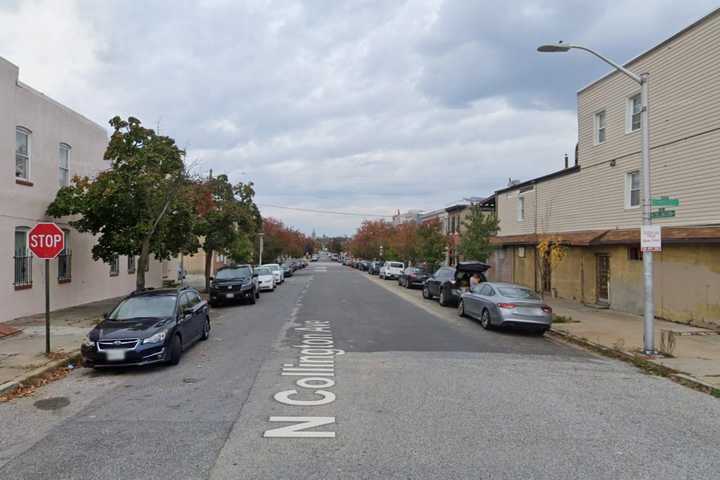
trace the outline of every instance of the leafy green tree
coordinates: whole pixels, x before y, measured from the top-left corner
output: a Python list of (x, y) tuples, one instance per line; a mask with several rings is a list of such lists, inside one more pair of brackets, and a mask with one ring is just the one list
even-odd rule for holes
[(499, 226), (499, 221), (494, 213), (485, 213), (479, 205), (473, 205), (470, 210), (470, 214), (467, 220), (462, 223), (465, 229), (461, 234), (458, 250), (466, 259), (481, 261), (486, 261), (493, 249), (490, 243), (490, 237), (494, 236), (498, 232)]
[(151, 252), (157, 259), (169, 259), (181, 253), (190, 253), (197, 249), (197, 241), (193, 234), (194, 214), (190, 193), (190, 183), (183, 159), (184, 153), (170, 137), (158, 135), (151, 129), (144, 128), (138, 119), (129, 117), (126, 121), (117, 116), (109, 121), (114, 130), (104, 156), (111, 168), (98, 174), (94, 179), (87, 177), (74, 177), (70, 186), (61, 188), (47, 210), (48, 215), (56, 218), (70, 215), (79, 217), (68, 222), (80, 232), (88, 232), (98, 237), (92, 249), (93, 258), (110, 263), (116, 255), (138, 255), (138, 266), (136, 270), (136, 289), (145, 288), (145, 272)]
[[(253, 201), (254, 193), (252, 183), (245, 184), (241, 182), (234, 186), (230, 183), (226, 174), (197, 181), (195, 185), (195, 195), (196, 199), (195, 208), (197, 215), (194, 232), (198, 237), (205, 254), (205, 282), (208, 289), (213, 256), (215, 252), (227, 253), (232, 258), (234, 253), (237, 258), (252, 258), (253, 245), (250, 238), (254, 238), (259, 226), (259, 213)], [(250, 252), (239, 253), (249, 245)]]
[(439, 222), (430, 222), (419, 225), (416, 232), (417, 244), (417, 255), (418, 259), (427, 263), (431, 269), (440, 264), (445, 257), (445, 252), (447, 244), (447, 239), (441, 230)]
[(228, 254), (234, 263), (251, 263), (255, 258), (255, 249), (251, 234), (243, 232), (239, 232), (234, 242), (228, 250)]

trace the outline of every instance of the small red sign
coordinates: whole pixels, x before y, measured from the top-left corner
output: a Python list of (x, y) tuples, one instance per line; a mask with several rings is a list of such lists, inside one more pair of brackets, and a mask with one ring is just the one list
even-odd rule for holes
[(44, 259), (52, 259), (58, 256), (65, 247), (65, 243), (64, 232), (55, 223), (39, 223), (31, 229), (28, 235), (28, 240), (29, 248), (37, 258)]

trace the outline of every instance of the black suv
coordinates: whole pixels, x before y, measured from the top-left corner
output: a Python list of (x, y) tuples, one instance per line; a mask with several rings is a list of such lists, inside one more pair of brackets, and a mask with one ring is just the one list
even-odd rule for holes
[(174, 365), (178, 363), (183, 352), (197, 340), (206, 340), (210, 333), (210, 322), (208, 305), (196, 290), (191, 288), (178, 289), (148, 289), (130, 294), (119, 303), (111, 312), (104, 315), (104, 320), (91, 330), (81, 346), (81, 352), (86, 366), (95, 368), (150, 364), (164, 362)]
[(210, 277), (210, 305), (214, 307), (223, 302), (234, 301), (239, 299), (254, 304), (259, 296), (259, 290), (257, 287), (257, 276), (250, 265), (233, 265), (220, 268), (214, 277)]

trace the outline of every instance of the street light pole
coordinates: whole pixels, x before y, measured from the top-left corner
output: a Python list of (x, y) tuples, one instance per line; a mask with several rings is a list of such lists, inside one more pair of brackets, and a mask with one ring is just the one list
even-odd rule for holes
[[(595, 51), (587, 47), (559, 42), (554, 44), (543, 45), (537, 48), (538, 52), (547, 53), (566, 52), (572, 49), (583, 50), (595, 56), (630, 78), (641, 86), (642, 163), (641, 167), (643, 191), (642, 225), (646, 227), (652, 225), (652, 213), (649, 134), (648, 89), (649, 75), (645, 73), (638, 75)], [(653, 282), (653, 252), (643, 252), (644, 304), (644, 327), (643, 352), (647, 355), (652, 355), (656, 353), (654, 345), (654, 305)]]

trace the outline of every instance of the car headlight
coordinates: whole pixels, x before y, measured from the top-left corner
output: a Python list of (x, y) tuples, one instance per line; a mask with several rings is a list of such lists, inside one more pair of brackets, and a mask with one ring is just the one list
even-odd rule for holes
[(91, 340), (89, 336), (86, 336), (83, 340), (82, 345), (86, 347), (91, 347), (95, 346), (95, 342)]
[(161, 331), (147, 338), (142, 341), (143, 344), (151, 344), (160, 343), (164, 341), (166, 337), (166, 331)]

